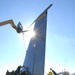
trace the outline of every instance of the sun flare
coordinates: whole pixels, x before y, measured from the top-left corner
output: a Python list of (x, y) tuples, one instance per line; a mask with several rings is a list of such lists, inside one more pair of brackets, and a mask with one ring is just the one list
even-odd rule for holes
[(26, 35), (28, 39), (32, 39), (30, 38), (35, 37), (35, 32), (32, 30), (28, 31), (25, 35)]
[[(33, 25), (28, 28), (28, 32), (24, 33), (27, 38), (30, 39), (33, 37), (35, 37), (34, 26), (35, 22)], [(24, 30), (26, 30), (25, 28)]]

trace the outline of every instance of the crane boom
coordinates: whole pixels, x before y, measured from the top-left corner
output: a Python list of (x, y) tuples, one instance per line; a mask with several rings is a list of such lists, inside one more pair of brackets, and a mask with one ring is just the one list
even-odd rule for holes
[(19, 22), (17, 26), (15, 24), (13, 20), (11, 19), (9, 20), (5, 20), (7, 21), (0, 22), (0, 26), (3, 26), (7, 24), (11, 24), (12, 27), (19, 33), (21, 33), (23, 29), (23, 28), (20, 22)]
[(16, 30), (17, 30), (17, 27), (14, 23), (12, 19), (11, 20), (7, 20), (7, 21), (0, 22), (0, 26), (6, 25), (7, 24), (11, 24), (12, 27)]

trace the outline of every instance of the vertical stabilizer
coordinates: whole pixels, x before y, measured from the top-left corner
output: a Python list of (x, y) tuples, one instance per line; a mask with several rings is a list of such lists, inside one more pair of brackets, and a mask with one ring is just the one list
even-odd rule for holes
[(45, 55), (45, 50), (46, 38), (46, 34), (47, 20), (47, 10), (48, 10), (50, 6), (52, 6), (51, 4), (39, 17), (35, 20), (35, 23), (34, 27), (35, 37), (32, 37), (30, 41), (26, 55), (23, 66), (25, 66), (29, 68), (29, 72), (33, 75), (43, 75), (44, 73), (44, 69)]

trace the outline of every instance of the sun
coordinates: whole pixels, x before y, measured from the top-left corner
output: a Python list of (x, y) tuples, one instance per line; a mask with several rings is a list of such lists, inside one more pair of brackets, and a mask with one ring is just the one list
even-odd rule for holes
[(27, 32), (25, 33), (24, 33), (27, 38), (30, 39), (33, 37), (35, 37), (34, 25), (35, 23), (33, 25), (29, 27)]
[(28, 37), (30, 38), (35, 37), (35, 33), (32, 29), (32, 31), (29, 31), (29, 33)]
[(34, 28), (35, 23), (34, 23), (29, 27), (25, 27), (24, 30), (28, 30), (28, 31), (24, 33), (25, 38), (28, 40), (29, 40), (33, 37), (35, 37), (35, 33)]
[(30, 38), (35, 37), (35, 32), (33, 30), (29, 30), (26, 34), (25, 32), (25, 36), (29, 39), (32, 39)]

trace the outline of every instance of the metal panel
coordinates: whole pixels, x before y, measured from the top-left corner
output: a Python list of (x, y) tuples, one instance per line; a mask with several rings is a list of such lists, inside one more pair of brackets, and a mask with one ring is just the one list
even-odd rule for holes
[(36, 36), (31, 38), (28, 48), (26, 55), (25, 62), (24, 60), (24, 65), (22, 66), (25, 66), (29, 68), (29, 72), (33, 75), (43, 75), (44, 73), (44, 68), (45, 54), (45, 50), (46, 36), (46, 29), (47, 19), (46, 21), (47, 17), (47, 13), (46, 12), (44, 13), (37, 19), (35, 24), (34, 29)]

